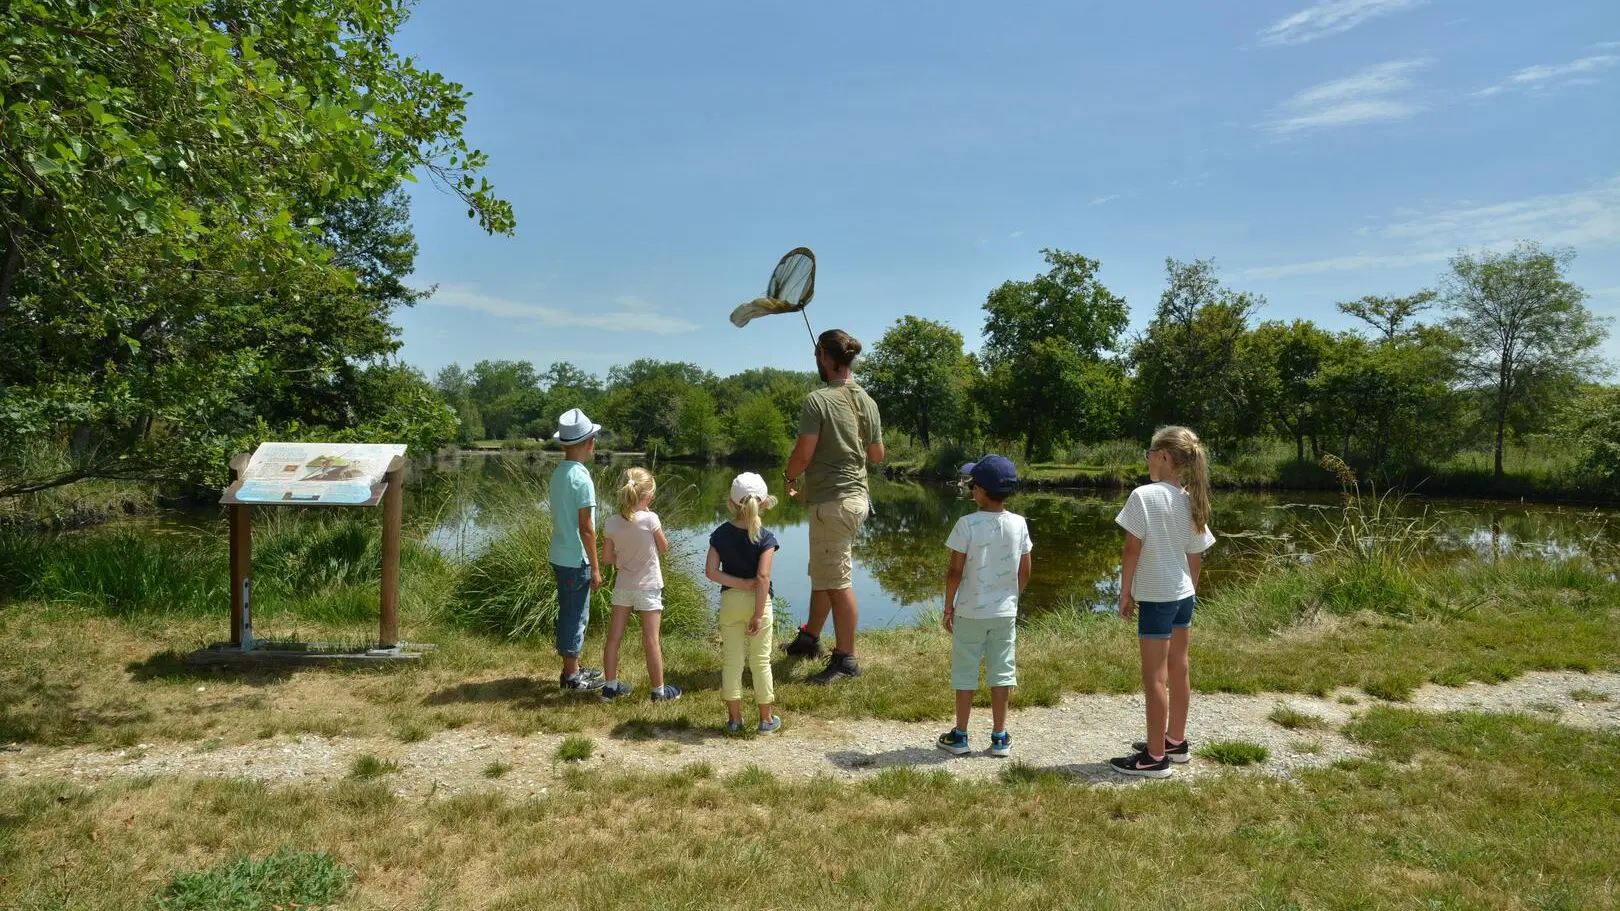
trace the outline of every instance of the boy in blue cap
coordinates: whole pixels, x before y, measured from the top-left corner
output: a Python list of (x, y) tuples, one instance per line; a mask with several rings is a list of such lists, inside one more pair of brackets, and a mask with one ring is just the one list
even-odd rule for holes
[(958, 755), (969, 752), (967, 729), (973, 700), (978, 686), (981, 660), (985, 667), (986, 684), (991, 688), (993, 725), (990, 753), (1002, 757), (1011, 755), (1011, 739), (1005, 724), (1011, 686), (1016, 686), (1015, 645), (1018, 598), (1029, 581), (1032, 545), (1025, 518), (1006, 510), (1002, 502), (1016, 490), (1018, 479), (1013, 462), (1000, 455), (988, 455), (960, 469), (972, 479), (972, 494), (980, 511), (960, 518), (945, 542), (951, 553), (946, 582), (943, 627), (953, 638), (951, 685), (956, 691), (955, 727), (938, 738), (938, 747)]

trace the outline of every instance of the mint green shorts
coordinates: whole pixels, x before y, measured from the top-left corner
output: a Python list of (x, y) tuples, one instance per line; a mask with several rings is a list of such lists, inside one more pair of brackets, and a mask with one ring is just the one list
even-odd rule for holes
[(973, 619), (958, 617), (953, 621), (953, 648), (951, 674), (951, 687), (956, 690), (977, 690), (981, 660), (984, 665), (986, 687), (1017, 686), (1015, 659), (1016, 617)]

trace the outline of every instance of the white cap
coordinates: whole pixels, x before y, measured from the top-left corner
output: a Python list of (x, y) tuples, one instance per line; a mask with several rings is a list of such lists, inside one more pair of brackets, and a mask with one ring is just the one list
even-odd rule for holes
[(765, 481), (759, 474), (752, 472), (743, 472), (736, 476), (731, 485), (730, 500), (735, 503), (740, 503), (749, 496), (753, 496), (759, 499), (765, 508), (773, 508), (776, 504), (776, 498), (770, 495)]
[(564, 413), (558, 420), (558, 430), (554, 433), (553, 438), (566, 446), (582, 443), (592, 438), (601, 430), (601, 425), (593, 423), (581, 409), (573, 408)]

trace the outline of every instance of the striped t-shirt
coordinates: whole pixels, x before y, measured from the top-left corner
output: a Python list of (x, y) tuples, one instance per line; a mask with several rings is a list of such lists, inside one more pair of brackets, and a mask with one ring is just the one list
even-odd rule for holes
[(1182, 488), (1172, 482), (1155, 482), (1135, 489), (1116, 518), (1116, 523), (1143, 542), (1130, 594), (1138, 602), (1173, 602), (1192, 596), (1195, 592), (1186, 556), (1190, 553), (1202, 553), (1215, 543), (1215, 538), (1207, 527), (1200, 533), (1192, 529), (1190, 499)]

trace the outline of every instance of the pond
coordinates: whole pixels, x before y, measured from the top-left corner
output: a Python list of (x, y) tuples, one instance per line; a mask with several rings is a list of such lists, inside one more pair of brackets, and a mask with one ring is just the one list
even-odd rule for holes
[[(946, 536), (957, 518), (977, 508), (967, 493), (956, 485), (894, 481), (873, 477), (874, 510), (854, 549), (854, 582), (863, 628), (910, 624), (942, 604)], [(1422, 528), (1422, 554), (1442, 559), (1494, 559), (1511, 554), (1578, 556), (1620, 550), (1620, 511), (1508, 502), (1413, 498), (1385, 500), (1384, 508)], [(1035, 547), (1031, 578), (1021, 609), (1026, 615), (1060, 608), (1111, 609), (1117, 601), (1121, 534), (1112, 520), (1126, 497), (1125, 491), (1058, 491), (1018, 494), (1008, 506), (1028, 519)], [(1251, 577), (1289, 555), (1303, 559), (1342, 516), (1343, 497), (1331, 494), (1216, 492), (1211, 525), (1220, 541), (1206, 560), (1203, 592), (1212, 592), (1234, 579)], [(420, 483), (441, 495), (421, 498), (439, 503), (430, 540), (448, 552), (471, 555), (495, 532), (479, 506), (503, 495), (536, 495), (555, 464), (555, 455), (467, 455), (440, 459), (432, 473), (419, 473)], [(708, 532), (727, 517), (724, 503), (737, 468), (663, 464), (653, 467), (660, 488), (653, 507), (662, 518), (672, 542), (672, 558), (701, 573)], [(803, 504), (785, 500), (764, 519), (782, 542), (774, 588), (799, 623), (807, 613), (810, 591), (805, 570), (809, 521)], [(599, 497), (611, 503), (612, 486), (628, 460), (596, 465)], [(782, 498), (780, 468), (760, 468), (774, 494)]]

